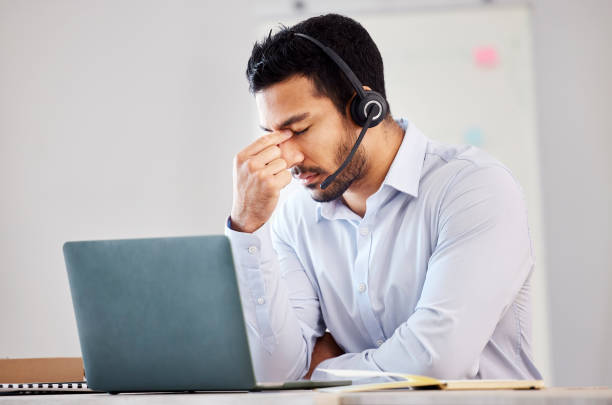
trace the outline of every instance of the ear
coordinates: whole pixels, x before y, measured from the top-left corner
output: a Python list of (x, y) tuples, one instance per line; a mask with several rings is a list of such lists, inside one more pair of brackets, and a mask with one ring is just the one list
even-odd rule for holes
[(353, 93), (349, 100), (348, 101), (345, 108), (345, 111), (348, 117), (350, 117), (351, 106), (353, 102), (353, 101), (357, 95), (357, 94), (354, 90)]

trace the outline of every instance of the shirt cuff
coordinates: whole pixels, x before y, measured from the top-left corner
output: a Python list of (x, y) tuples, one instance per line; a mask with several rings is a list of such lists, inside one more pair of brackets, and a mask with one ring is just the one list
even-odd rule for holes
[(234, 254), (234, 258), (238, 267), (245, 268), (259, 268), (264, 267), (275, 258), (275, 255), (270, 234), (270, 228), (269, 221), (252, 233), (241, 232), (231, 229), (231, 219), (228, 217), (225, 233), (230, 240)]

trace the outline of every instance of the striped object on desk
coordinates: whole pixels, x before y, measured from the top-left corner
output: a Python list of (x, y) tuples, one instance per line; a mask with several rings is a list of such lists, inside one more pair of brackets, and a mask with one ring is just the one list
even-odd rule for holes
[(0, 383), (0, 395), (7, 394), (34, 394), (57, 393), (94, 393), (100, 391), (95, 391), (89, 388), (85, 382), (73, 382), (71, 383)]

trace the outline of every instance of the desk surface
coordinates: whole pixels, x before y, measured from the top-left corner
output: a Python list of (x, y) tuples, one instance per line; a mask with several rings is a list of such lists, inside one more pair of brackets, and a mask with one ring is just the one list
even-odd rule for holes
[(71, 405), (76, 404), (145, 404), (149, 405), (166, 404), (221, 404), (230, 405), (234, 404), (299, 405), (352, 405), (371, 404), (375, 405), (414, 404), (442, 404), (446, 405), (473, 404), (525, 404), (529, 405), (542, 404), (612, 404), (612, 389), (604, 388), (551, 388), (537, 391), (392, 391), (344, 394), (332, 394), (309, 391), (260, 392), (246, 393), (203, 393), (181, 394), (148, 393), (111, 395), (105, 394), (23, 395), (0, 396), (0, 405), (14, 404), (18, 405), (29, 404)]

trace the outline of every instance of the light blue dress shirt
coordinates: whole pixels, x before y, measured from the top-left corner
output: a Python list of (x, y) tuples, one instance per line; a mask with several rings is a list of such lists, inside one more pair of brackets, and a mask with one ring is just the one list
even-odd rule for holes
[(406, 133), (381, 188), (368, 198), (364, 217), (357, 216), (339, 200), (327, 203), (315, 203), (306, 189), (294, 194), (279, 208), (269, 222), (253, 234), (225, 230), (232, 244), (256, 375), (262, 381), (298, 380), (308, 371), (315, 340), (328, 329), (346, 354), (322, 362), (313, 373), (312, 379), (338, 379), (319, 369), (354, 369), (401, 372), (450, 379), (541, 379), (532, 359), (531, 335), (530, 279), (534, 266), (525, 202), (519, 185), (508, 169), (483, 151), (470, 146), (452, 147), (429, 140), (407, 120), (397, 120)]

